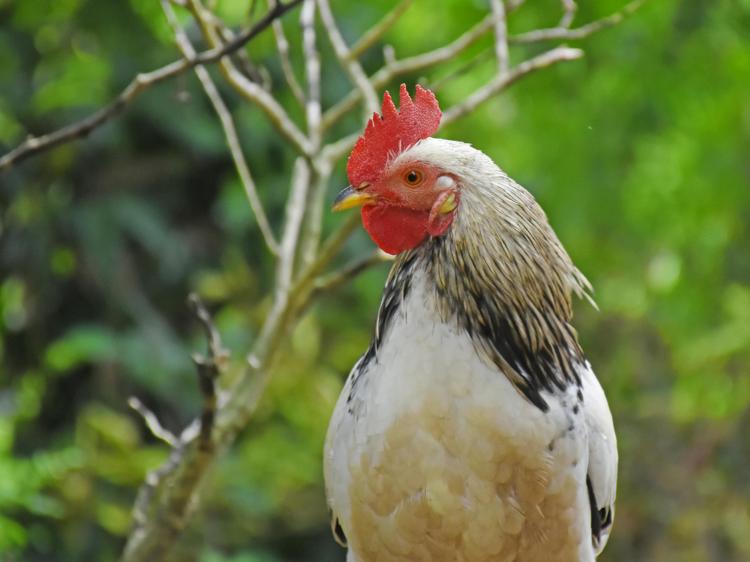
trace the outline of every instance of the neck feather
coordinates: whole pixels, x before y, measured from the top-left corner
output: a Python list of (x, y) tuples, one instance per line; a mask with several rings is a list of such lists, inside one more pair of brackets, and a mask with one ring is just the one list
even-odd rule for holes
[[(492, 193), (474, 193), (469, 189), (464, 190), (461, 207), (454, 224), (445, 236), (431, 239), (416, 250), (434, 288), (439, 312), (444, 321), (455, 321), (467, 331), (480, 354), (497, 366), (529, 400), (543, 410), (548, 408), (541, 391), (563, 390), (570, 384), (581, 384), (576, 369), (585, 359), (572, 324), (571, 293), (584, 294), (589, 287), (587, 280), (575, 267), (549, 225), (543, 212), (528, 192), (504, 176), (503, 186), (496, 186)], [(398, 263), (408, 263), (408, 257)]]

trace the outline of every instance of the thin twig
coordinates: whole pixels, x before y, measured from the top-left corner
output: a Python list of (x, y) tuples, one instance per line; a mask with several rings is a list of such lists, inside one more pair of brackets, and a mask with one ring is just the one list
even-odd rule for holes
[[(444, 111), (440, 126), (441, 128), (471, 112), (479, 105), (494, 96), (519, 79), (537, 70), (559, 62), (577, 59), (583, 56), (583, 51), (565, 47), (559, 47), (521, 63), (512, 69), (504, 76), (497, 75), (484, 86), (458, 104)], [(332, 165), (349, 152), (358, 138), (358, 134), (352, 134), (326, 146), (323, 153), (328, 163)]]
[(349, 152), (356, 142), (361, 133), (357, 132), (348, 135), (338, 140), (328, 144), (323, 148), (322, 153), (323, 159), (327, 162), (329, 167), (333, 167), (339, 159)]
[[(244, 98), (261, 109), (272, 124), (277, 130), (294, 149), (301, 154), (310, 155), (314, 152), (310, 142), (294, 123), (285, 110), (272, 94), (267, 91), (260, 85), (250, 80), (241, 72), (236, 67), (229, 58), (222, 58), (219, 64), (219, 68), (229, 84)], [(217, 18), (198, 0), (187, 0), (189, 9), (198, 23), (207, 42), (215, 48), (223, 44), (220, 35), (213, 21)]]
[(201, 415), (200, 432), (199, 436), (201, 447), (206, 448), (213, 446), (212, 435), (217, 404), (216, 389), (216, 381), (220, 374), (222, 367), (226, 362), (229, 355), (222, 345), (220, 335), (203, 303), (197, 294), (191, 293), (188, 298), (188, 303), (194, 315), (198, 319), (205, 331), (208, 342), (208, 351), (206, 355), (195, 353), (192, 357), (198, 371), (200, 389), (203, 397), (203, 407)]
[(306, 213), (301, 242), (300, 263), (304, 266), (315, 260), (322, 234), (322, 228), (326, 191), (331, 172), (331, 168), (326, 160), (322, 158), (312, 165), (311, 183), (306, 204)]
[[(265, 90), (270, 92), (272, 85), (270, 74), (264, 66), (254, 63), (250, 58), (246, 50), (239, 50), (234, 54), (234, 58), (243, 74), (250, 80), (258, 84)], [(214, 26), (219, 34), (224, 44), (234, 39), (235, 35), (231, 28), (226, 25), (219, 17), (214, 15), (212, 19)], [(280, 20), (274, 20), (275, 23)]]
[(39, 136), (31, 136), (0, 159), (0, 172), (32, 156), (75, 139), (84, 137), (116, 116), (140, 94), (155, 85), (180, 74), (198, 65), (212, 63), (236, 51), (268, 27), (273, 21), (300, 3), (303, 0), (291, 0), (286, 3), (279, 3), (265, 14), (256, 24), (240, 33), (231, 41), (218, 48), (213, 48), (202, 52), (193, 58), (175, 61), (156, 70), (136, 75), (128, 85), (111, 103), (78, 122), (66, 126), (51, 133)]
[(352, 212), (324, 242), (314, 260), (306, 265), (286, 295), (295, 298), (288, 298), (279, 306), (274, 306), (267, 317), (260, 335), (248, 357), (248, 369), (244, 376), (225, 394), (218, 410), (218, 431), (217, 442), (231, 441), (237, 433), (247, 426), (269, 381), (271, 365), (287, 331), (294, 323), (295, 314), (307, 307), (312, 296), (315, 280), (339, 253), (345, 243), (360, 223), (360, 217)]
[(179, 451), (181, 450), (181, 445), (178, 439), (172, 450), (167, 461), (163, 464), (155, 469), (148, 472), (145, 477), (144, 482), (139, 489), (136, 495), (132, 512), (133, 512), (134, 527), (132, 534), (137, 535), (140, 530), (148, 526), (151, 508), (159, 486), (164, 478), (170, 474), (177, 466), (180, 459)]
[(577, 3), (573, 0), (561, 0), (563, 10), (563, 14), (561, 19), (559, 23), (559, 27), (568, 28), (572, 25), (577, 9)]
[(332, 291), (344, 285), (363, 272), (373, 266), (394, 260), (393, 256), (385, 253), (380, 250), (376, 250), (367, 256), (352, 262), (339, 270), (316, 279), (314, 289), (316, 293)]
[(560, 62), (574, 60), (582, 57), (585, 53), (579, 49), (564, 47), (557, 47), (521, 63), (515, 67), (504, 76), (498, 75), (484, 86), (466, 98), (462, 102), (451, 107), (444, 112), (441, 127), (445, 126), (473, 111), (481, 104), (502, 91), (517, 80), (533, 72)]
[[(491, 13), (448, 45), (417, 55), (399, 60), (395, 58), (370, 77), (370, 82), (377, 91), (397, 76), (417, 73), (455, 57), (482, 37), (494, 27), (494, 16)], [(634, 0), (619, 11), (615, 13), (575, 29), (551, 28), (508, 36), (508, 44), (519, 44), (532, 43), (550, 40), (577, 40), (585, 38), (597, 32), (620, 23), (623, 19), (636, 11), (647, 0)], [(357, 88), (324, 113), (322, 124), (324, 131), (329, 128), (355, 107), (362, 98), (361, 92)], [(505, 7), (506, 15), (519, 8), (524, 1), (518, 0), (514, 2), (508, 2)]]
[(457, 68), (449, 72), (444, 76), (431, 80), (428, 85), (430, 90), (437, 93), (450, 81), (465, 74), (480, 64), (484, 62), (493, 56), (493, 50), (487, 49), (479, 52), (471, 58), (463, 63)]
[(289, 291), (294, 271), (294, 266), (301, 227), (304, 217), (311, 173), (309, 164), (304, 158), (298, 157), (295, 162), (285, 211), (284, 228), (276, 271), (276, 283), (277, 291)]
[(175, 446), (177, 442), (177, 437), (171, 432), (162, 426), (157, 416), (142, 403), (141, 400), (132, 395), (128, 400), (128, 406), (139, 414), (140, 414), (150, 432), (158, 439), (162, 441), (171, 447)]
[(365, 32), (362, 36), (350, 49), (349, 56), (352, 59), (358, 59), (363, 53), (374, 45), (395, 23), (412, 4), (414, 0), (402, 0), (377, 23)]
[[(300, 12), (300, 24), (302, 31), (306, 74), (307, 96), (306, 113), (309, 139), (314, 149), (318, 154), (321, 147), (323, 131), (321, 123), (322, 115), (320, 96), (320, 59), (316, 41), (315, 20), (315, 0), (305, 0)], [(305, 204), (305, 215), (301, 235), (300, 263), (304, 266), (313, 261), (318, 247), (322, 225), (323, 202), (329, 173), (327, 167), (316, 159), (311, 159), (308, 163), (310, 170), (309, 187)]]
[(378, 96), (358, 60), (350, 55), (350, 51), (337, 25), (329, 4), (328, 0), (318, 0), (318, 5), (322, 21), (334, 50), (335, 55), (353, 83), (360, 91), (363, 98), (368, 115), (379, 110)]
[(279, 20), (275, 20), (272, 25), (280, 60), (282, 71), (286, 82), (295, 98), (303, 108), (305, 105), (305, 95), (295, 75), (289, 54), (289, 44), (285, 34), (282, 22)]
[[(493, 27), (493, 17), (489, 15), (449, 44), (431, 51), (399, 60), (394, 59), (390, 61), (369, 79), (376, 91), (383, 87), (395, 77), (404, 74), (413, 74), (450, 59), (456, 56), (483, 36)], [(322, 122), (323, 130), (327, 129), (355, 107), (362, 98), (362, 92), (358, 89), (354, 89), (344, 98), (324, 113)]]
[(535, 43), (545, 41), (567, 41), (580, 40), (585, 38), (604, 29), (617, 25), (635, 12), (644, 4), (646, 0), (634, 0), (623, 7), (621, 10), (610, 15), (576, 28), (570, 29), (563, 27), (540, 29), (512, 36), (509, 37), (509, 42), (515, 44)]
[[(235, 124), (230, 112), (219, 92), (210, 75), (204, 66), (196, 66), (194, 70), (222, 125), (226, 141), (251, 208), (265, 242), (270, 251), (274, 254), (279, 252), (278, 244), (273, 233), (241, 146)], [(173, 9), (168, 0), (161, 0), (162, 7), (175, 36), (176, 41), (184, 56), (189, 59), (195, 55), (195, 50), (187, 35), (177, 19)]]
[(498, 70), (499, 75), (503, 76), (508, 72), (509, 62), (508, 37), (506, 15), (504, 0), (490, 0), (493, 18), (493, 24), (495, 36), (494, 47)]
[(304, 0), (300, 15), (300, 25), (302, 29), (307, 91), (306, 110), (307, 130), (310, 141), (312, 152), (317, 152), (322, 138), (321, 123), (320, 80), (320, 59), (316, 43), (315, 22), (315, 0)]

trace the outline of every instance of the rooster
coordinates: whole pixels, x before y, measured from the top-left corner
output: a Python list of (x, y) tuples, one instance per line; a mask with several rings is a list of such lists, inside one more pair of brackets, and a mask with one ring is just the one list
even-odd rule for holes
[(397, 257), (388, 278), (377, 317), (374, 338), (349, 375), (332, 416), (325, 445), (325, 478), (334, 534), (348, 549), (348, 562), (385, 562), (593, 561), (607, 541), (613, 521), (618, 457), (613, 422), (604, 393), (582, 350), (572, 324), (571, 294), (587, 296), (591, 286), (568, 256), (532, 195), (506, 175), (487, 155), (465, 143), (431, 137), (439, 128), (441, 113), (433, 93), (418, 86), (413, 100), (402, 84), (399, 111), (386, 91), (381, 116), (375, 113), (348, 158), (347, 173), (351, 184), (336, 197), (334, 211), (360, 206), (364, 228), (382, 250)]

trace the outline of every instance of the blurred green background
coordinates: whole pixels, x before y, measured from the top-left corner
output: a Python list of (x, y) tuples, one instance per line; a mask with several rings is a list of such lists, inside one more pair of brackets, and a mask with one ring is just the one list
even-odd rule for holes
[[(608, 393), (620, 440), (620, 484), (615, 530), (602, 561), (750, 561), (750, 62), (750, 0), (653, 0), (625, 23), (582, 42), (588, 56), (532, 75), (441, 134), (475, 144), (536, 195), (573, 258), (594, 285), (600, 312), (579, 302), (576, 318), (582, 341)], [(0, 180), (0, 561), (115, 561), (125, 541), (134, 494), (147, 471), (166, 459), (166, 450), (125, 405), (128, 395), (138, 396), (175, 431), (199, 412), (200, 402), (189, 353), (205, 346), (184, 302), (191, 289), (206, 299), (237, 363), (247, 350), (268, 307), (273, 270), (227, 152), (221, 130), (194, 76), (187, 74), (147, 92), (119, 118), (90, 137), (23, 163)], [(173, 555), (174, 560), (217, 562), (344, 560), (330, 535), (322, 487), (321, 449), (328, 418), (346, 372), (368, 344), (387, 264), (361, 275), (350, 287), (321, 299), (295, 330), (255, 420), (210, 476), (203, 505)], [(0, 148), (3, 153), (30, 132), (43, 133), (81, 117), (111, 99), (138, 71), (151, 69), (178, 57), (157, 0), (0, 0)], [(273, 224), (279, 228), (293, 156), (256, 111), (225, 90)], [(386, 38), (401, 56), (436, 46), (456, 36), (487, 12), (485, 2), (418, 0)], [(392, 1), (332, 3), (350, 43), (392, 6)], [(530, 0), (510, 21), (514, 32), (558, 22), (558, 2)], [(461, 99), (493, 71), (489, 59), (438, 92), (444, 107)], [(330, 105), (348, 91), (348, 81), (333, 63), (329, 43), (320, 36), (324, 68), (324, 103)], [(248, 48), (282, 84), (270, 32)], [(615, 0), (581, 1), (577, 23), (603, 16), (622, 6)], [(236, 26), (247, 18), (247, 0), (218, 0), (218, 12)], [(359, 231), (347, 246), (342, 262), (370, 251), (372, 243)], [(284, 22), (299, 64), (297, 10)], [(363, 59), (370, 73), (382, 62), (377, 48)], [(346, 183), (342, 167), (334, 176), (329, 195)], [(359, 125), (355, 115), (334, 133), (354, 132)], [(538, 47), (513, 51), (514, 61), (539, 51)], [(279, 99), (294, 109), (292, 96), (282, 88)], [(429, 76), (443, 77), (454, 67), (448, 64)], [(343, 217), (326, 216), (327, 230)], [(489, 48), (489, 37), (470, 52)]]

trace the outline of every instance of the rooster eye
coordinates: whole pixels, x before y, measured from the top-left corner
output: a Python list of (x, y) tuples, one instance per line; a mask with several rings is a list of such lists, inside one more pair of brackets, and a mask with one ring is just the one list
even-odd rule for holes
[(410, 170), (405, 173), (404, 178), (405, 181), (408, 185), (413, 187), (419, 185), (422, 181), (423, 177), (422, 173), (416, 170)]

